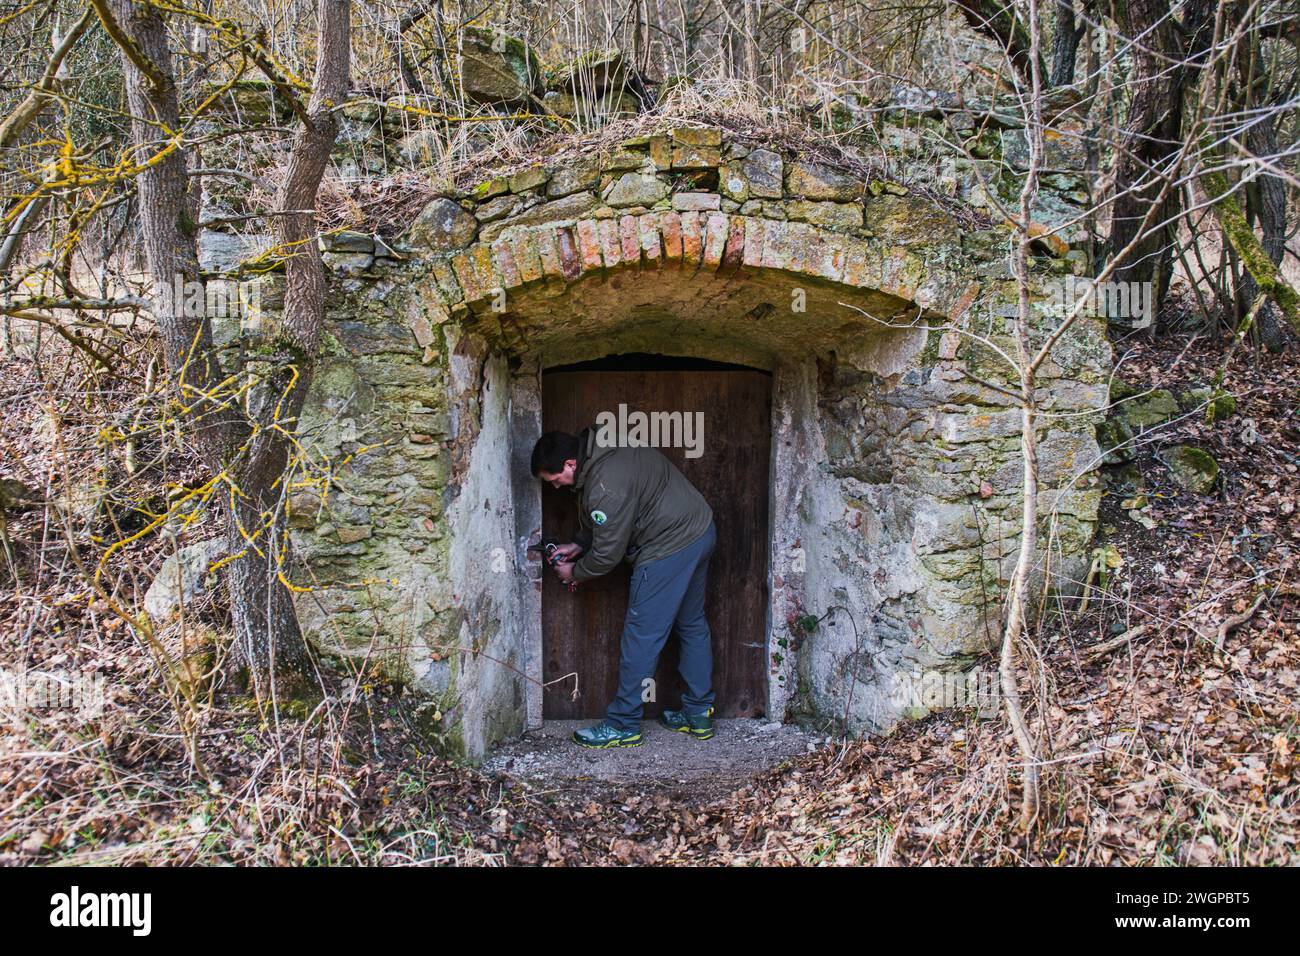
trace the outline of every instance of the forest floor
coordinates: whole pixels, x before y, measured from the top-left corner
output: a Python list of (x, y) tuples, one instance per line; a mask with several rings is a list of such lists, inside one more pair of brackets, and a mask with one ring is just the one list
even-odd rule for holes
[[(553, 744), (526, 741), (481, 769), (450, 762), (432, 752), (418, 702), (402, 689), (335, 662), (323, 662), (324, 700), (264, 715), (241, 701), (168, 694), (152, 654), (88, 588), (79, 568), (102, 552), (103, 542), (70, 533), (53, 503), (72, 448), (91, 448), (119, 394), (111, 386), (16, 359), (0, 370), (2, 460), (25, 463), (22, 482), (47, 489), (45, 505), (7, 512), (4, 541), (20, 571), (0, 594), (0, 667), (8, 674), (40, 668), (107, 675), (109, 706), (91, 722), (59, 708), (0, 715), (0, 863), (354, 863), (1091, 864), (1296, 864), (1300, 807), (1300, 604), (1295, 579), (1300, 542), (1300, 365), (1293, 356), (1242, 351), (1233, 360), (1225, 385), (1238, 401), (1234, 415), (1208, 425), (1202, 413), (1187, 413), (1140, 436), (1131, 465), (1108, 467), (1101, 540), (1118, 561), (1081, 611), (1079, 599), (1048, 601), (1035, 637), (1042, 659), (1022, 675), (1032, 720), (1043, 736), (1044, 804), (1038, 828), (1028, 837), (1016, 827), (1021, 771), (1004, 719), (947, 709), (876, 739), (814, 743), (782, 729), (790, 752), (743, 780), (731, 773), (694, 786), (677, 772), (628, 778), (597, 772), (546, 785), (520, 767)], [(1224, 349), (1205, 337), (1171, 336), (1120, 346), (1119, 375), (1140, 390), (1184, 391), (1210, 382)], [(1221, 471), (1213, 493), (1181, 492), (1154, 454), (1182, 442), (1213, 453)], [(160, 480), (175, 480), (183, 464), (167, 465)], [(161, 554), (134, 572), (145, 579)]]

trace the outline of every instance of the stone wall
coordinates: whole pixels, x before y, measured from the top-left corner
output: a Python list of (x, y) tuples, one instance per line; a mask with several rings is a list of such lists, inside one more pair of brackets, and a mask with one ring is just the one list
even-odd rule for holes
[[(981, 111), (908, 89), (890, 109), (870, 112), (870, 135), (889, 147), (884, 167), (861, 149), (781, 144), (748, 132), (680, 120), (662, 122), (597, 152), (551, 156), (432, 199), (401, 236), (339, 231), (324, 239), (332, 275), (329, 352), (302, 424), (330, 479), (294, 491), (291, 512), (305, 580), (318, 586), (299, 603), (304, 622), (318, 644), (333, 653), (375, 657), (433, 701), (434, 726), (450, 745), (472, 755), (539, 718), (540, 567), (524, 553), (541, 515), (525, 458), (540, 425), (540, 372), (551, 365), (634, 350), (738, 361), (774, 372), (769, 710), (774, 718), (804, 712), (845, 721), (854, 730), (884, 730), (903, 714), (888, 694), (889, 676), (899, 669), (966, 667), (989, 646), (1018, 537), (1019, 412), (1000, 390), (1013, 375), (996, 350), (1010, 349), (1016, 292), (1005, 263), (1011, 237), (996, 208), (1022, 181), (1023, 134), (994, 103)], [(1048, 493), (1044, 539), (1058, 583), (1080, 576), (1097, 515), (1095, 410), (1104, 406), (1111, 353), (1100, 321), (1085, 318), (1060, 345), (1043, 373), (1042, 478)], [(1053, 283), (1087, 267), (1082, 225), (1051, 234), (1079, 196), (1081, 153), (1058, 143), (1039, 212), (1042, 234), (1035, 269), (1036, 336), (1047, 334), (1061, 311)], [(956, 126), (981, 156), (957, 155), (951, 145)], [(845, 104), (840, 120), (848, 124), (863, 104)]]

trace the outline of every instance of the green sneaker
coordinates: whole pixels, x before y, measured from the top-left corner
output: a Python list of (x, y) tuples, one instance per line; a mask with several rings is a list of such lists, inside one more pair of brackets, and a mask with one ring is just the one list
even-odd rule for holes
[(601, 723), (574, 732), (573, 739), (579, 745), (590, 748), (599, 749), (640, 746), (643, 741), (641, 731), (621, 731), (603, 720)]
[(711, 718), (714, 713), (714, 708), (710, 707), (704, 714), (696, 715), (688, 715), (682, 711), (665, 709), (659, 719), (661, 724), (671, 730), (690, 734), (694, 738), (702, 740), (710, 739), (716, 735)]

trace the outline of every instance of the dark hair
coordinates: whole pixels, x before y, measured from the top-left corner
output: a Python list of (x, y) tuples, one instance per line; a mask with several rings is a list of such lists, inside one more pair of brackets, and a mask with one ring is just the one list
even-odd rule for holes
[(578, 459), (580, 444), (577, 436), (562, 431), (551, 431), (543, 434), (535, 444), (531, 457), (531, 471), (536, 478), (543, 470), (549, 474), (556, 474), (563, 470), (565, 462), (569, 459)]

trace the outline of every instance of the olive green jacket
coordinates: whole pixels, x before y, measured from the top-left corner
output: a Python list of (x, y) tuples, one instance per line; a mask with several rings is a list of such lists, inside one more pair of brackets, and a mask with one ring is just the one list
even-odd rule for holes
[(625, 556), (636, 565), (666, 557), (688, 546), (706, 531), (714, 517), (710, 506), (687, 478), (658, 450), (648, 447), (603, 447), (597, 443), (597, 429), (589, 428), (579, 434), (581, 445), (575, 473), (574, 491), (579, 495), (579, 517), (582, 527), (574, 539), (585, 551), (574, 567), (574, 578), (581, 582), (610, 572)]

